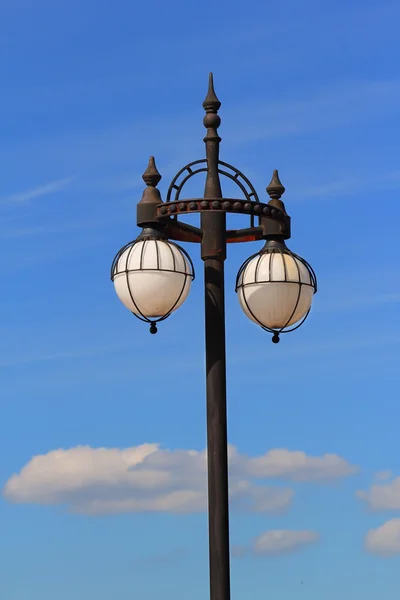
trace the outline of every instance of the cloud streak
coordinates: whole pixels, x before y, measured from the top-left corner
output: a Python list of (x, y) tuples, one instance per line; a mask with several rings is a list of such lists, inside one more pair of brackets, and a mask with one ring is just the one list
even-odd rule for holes
[(380, 471), (374, 474), (374, 479), (377, 481), (382, 481), (390, 479), (392, 476), (392, 472), (389, 470), (382, 470), (384, 471)]
[(72, 182), (74, 177), (53, 181), (43, 185), (30, 189), (26, 191), (13, 194), (0, 198), (0, 205), (18, 205), (23, 204), (35, 199), (60, 191)]
[[(230, 143), (237, 144), (257, 141), (274, 137), (293, 135), (328, 130), (340, 126), (361, 122), (366, 119), (372, 119), (379, 118), (390, 112), (397, 112), (400, 99), (400, 79), (375, 81), (338, 81), (331, 85), (320, 87), (310, 91), (308, 97), (286, 100), (282, 99), (270, 103), (254, 104), (240, 107), (240, 115), (247, 110), (252, 116), (253, 127), (246, 124), (245, 128), (235, 127), (232, 133), (224, 136)], [(239, 125), (241, 121), (237, 115), (239, 109), (235, 108), (232, 112), (228, 111), (224, 121), (234, 121)], [(335, 190), (327, 189), (328, 193), (337, 192), (341, 186), (336, 185)]]
[(383, 304), (394, 304), (400, 302), (400, 292), (395, 291), (391, 292), (387, 292), (382, 294), (370, 295), (366, 293), (351, 296), (346, 299), (339, 298), (334, 302), (322, 304), (318, 306), (315, 310), (319, 312), (337, 312), (365, 308), (382, 305)]
[(291, 200), (302, 199), (321, 199), (342, 196), (349, 196), (357, 193), (368, 192), (377, 185), (381, 191), (388, 191), (400, 188), (400, 171), (391, 171), (386, 173), (379, 173), (377, 177), (370, 177), (366, 174), (361, 174), (357, 177), (351, 178), (340, 179), (301, 189), (302, 191), (294, 190), (291, 196)]
[(123, 345), (111, 345), (107, 346), (101, 346), (89, 347), (85, 349), (78, 349), (78, 348), (68, 351), (55, 352), (50, 351), (47, 353), (27, 354), (14, 357), (10, 356), (9, 350), (6, 358), (0, 357), (0, 368), (11, 367), (36, 363), (61, 360), (80, 359), (95, 357), (112, 352), (119, 351), (130, 347)]
[[(400, 79), (383, 80), (339, 80), (328, 86), (322, 86), (307, 90), (306, 94), (298, 98), (278, 97), (269, 103), (262, 99), (224, 109), (224, 139), (231, 147), (266, 139), (332, 129), (336, 127), (376, 118), (398, 111), (400, 103)], [(179, 116), (179, 131), (185, 132), (177, 136), (177, 119), (173, 114), (162, 118), (151, 115), (151, 120), (142, 119), (90, 132), (73, 133), (66, 132), (57, 138), (34, 140), (34, 146), (26, 141), (25, 148), (29, 157), (40, 145), (40, 154), (48, 154), (51, 158), (73, 169), (86, 169), (105, 164), (126, 169), (134, 158), (139, 159), (135, 142), (137, 138), (146, 140), (145, 146), (141, 148), (141, 153), (151, 153), (151, 149), (156, 142), (162, 171), (162, 161), (170, 161), (169, 156), (174, 155), (185, 163), (187, 155), (191, 150), (198, 152), (198, 137), (192, 137), (198, 125), (198, 116), (196, 112), (189, 112)], [(19, 144), (12, 147), (1, 149), (10, 157), (14, 154), (20, 156), (24, 150)], [(252, 115), (252, 124), (243, 125), (243, 111)]]

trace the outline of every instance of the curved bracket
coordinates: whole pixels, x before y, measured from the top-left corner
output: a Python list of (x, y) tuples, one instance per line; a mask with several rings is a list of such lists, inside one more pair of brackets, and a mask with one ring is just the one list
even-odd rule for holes
[(231, 198), (210, 199), (198, 198), (197, 199), (179, 200), (175, 202), (162, 203), (157, 206), (156, 219), (167, 227), (166, 236), (179, 241), (202, 241), (202, 232), (198, 229), (181, 222), (177, 219), (178, 215), (200, 212), (220, 212), (242, 214), (248, 214), (252, 219), (259, 217), (261, 226), (235, 230), (227, 230), (226, 235), (226, 242), (231, 243), (260, 239), (267, 235), (278, 235), (287, 240), (290, 236), (290, 217), (277, 208), (268, 204), (253, 202)]
[[(169, 239), (181, 242), (192, 243), (202, 243), (203, 234), (202, 230), (185, 223), (181, 222), (174, 218), (169, 218), (164, 221), (164, 227), (163, 231)], [(262, 226), (257, 227), (251, 227), (249, 228), (226, 230), (226, 243), (240, 243), (254, 241), (260, 241), (264, 239), (264, 230)]]
[(209, 199), (197, 198), (191, 199), (158, 204), (156, 214), (158, 219), (184, 213), (189, 213), (211, 211), (238, 213), (269, 217), (285, 225), (287, 216), (281, 210), (268, 204), (257, 202), (249, 202), (246, 200), (231, 198)]

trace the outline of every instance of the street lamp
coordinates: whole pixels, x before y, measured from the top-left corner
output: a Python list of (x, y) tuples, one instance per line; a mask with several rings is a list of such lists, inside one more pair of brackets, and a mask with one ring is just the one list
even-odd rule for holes
[[(149, 323), (151, 333), (157, 333), (157, 323), (165, 319), (183, 303), (188, 294), (195, 275), (192, 261), (184, 249), (170, 240), (199, 243), (204, 264), (205, 300), (207, 427), (210, 600), (229, 600), (230, 591), (227, 430), (224, 276), (227, 243), (235, 243), (265, 240), (265, 247), (245, 261), (238, 271), (236, 289), (241, 307), (250, 319), (272, 334), (272, 341), (278, 344), (281, 334), (298, 328), (308, 316), (317, 284), (314, 271), (304, 259), (290, 251), (284, 241), (290, 238), (290, 219), (281, 198), (285, 190), (276, 170), (267, 189), (270, 201), (261, 203), (252, 183), (235, 167), (219, 160), (220, 138), (217, 131), (221, 122), (218, 112), (221, 105), (214, 91), (213, 77), (210, 73), (208, 94), (203, 104), (206, 113), (203, 123), (207, 130), (205, 138), (206, 158), (194, 161), (182, 168), (172, 180), (164, 203), (157, 186), (161, 178), (152, 156), (143, 177), (147, 186), (137, 207), (137, 225), (143, 229), (138, 238), (120, 249), (113, 262), (110, 275), (119, 299), (138, 318)], [(197, 174), (205, 172), (207, 176), (203, 198), (181, 199), (181, 192), (187, 181)], [(240, 188), (244, 198), (223, 198), (219, 175), (229, 178)], [(250, 222), (248, 228), (227, 230), (226, 213), (248, 214)], [(180, 220), (183, 215), (198, 212), (201, 216), (200, 229)]]

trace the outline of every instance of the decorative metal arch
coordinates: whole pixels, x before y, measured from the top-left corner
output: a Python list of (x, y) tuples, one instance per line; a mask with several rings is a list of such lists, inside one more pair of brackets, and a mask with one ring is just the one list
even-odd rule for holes
[[(182, 189), (189, 179), (195, 175), (202, 172), (207, 172), (207, 166), (195, 169), (191, 169), (194, 165), (207, 164), (207, 159), (203, 158), (192, 162), (184, 166), (174, 177), (170, 185), (167, 193), (166, 202), (177, 201), (179, 200)], [(259, 203), (259, 198), (256, 190), (248, 178), (239, 170), (235, 167), (229, 164), (219, 160), (218, 164), (233, 172), (234, 175), (225, 170), (219, 168), (218, 173), (230, 179), (236, 183), (243, 193), (247, 201), (251, 201)], [(178, 179), (187, 171), (188, 173), (181, 182), (177, 183)], [(173, 200), (171, 198), (175, 189), (175, 194)]]
[[(192, 161), (192, 162), (184, 166), (175, 176), (171, 182), (167, 192), (166, 203), (177, 202), (180, 198), (181, 192), (187, 182), (194, 176), (203, 172), (207, 172), (207, 158)], [(259, 204), (260, 202), (257, 192), (250, 180), (238, 169), (228, 163), (219, 160), (217, 163), (226, 169), (218, 168), (219, 174), (228, 178), (236, 184), (241, 190), (247, 202), (254, 202)], [(254, 215), (250, 215), (250, 226), (254, 228)], [(193, 167), (197, 165), (206, 165), (193, 169)], [(187, 171), (187, 173), (179, 183), (179, 180)], [(177, 215), (174, 215), (173, 219), (177, 219)]]

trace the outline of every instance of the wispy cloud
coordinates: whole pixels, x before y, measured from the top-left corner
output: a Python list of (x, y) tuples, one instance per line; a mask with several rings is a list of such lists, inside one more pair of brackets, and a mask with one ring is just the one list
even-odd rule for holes
[(386, 173), (380, 173), (375, 177), (371, 177), (361, 174), (357, 177), (351, 178), (345, 178), (319, 184), (301, 189), (301, 191), (294, 191), (291, 199), (321, 199), (333, 197), (337, 197), (338, 194), (347, 196), (355, 193), (368, 192), (378, 185), (380, 190), (384, 191), (388, 191), (400, 188), (400, 171), (391, 171)]
[(361, 293), (358, 295), (354, 295), (345, 300), (339, 299), (330, 303), (322, 303), (315, 308), (315, 312), (338, 312), (356, 309), (358, 310), (384, 304), (391, 304), (400, 302), (400, 292), (388, 292), (381, 294), (369, 295), (366, 293)]
[(16, 193), (0, 198), (0, 205), (10, 205), (23, 204), (37, 198), (52, 194), (52, 193), (60, 191), (73, 181), (74, 177), (73, 177), (63, 179), (54, 181), (48, 183), (22, 192)]
[[(231, 143), (236, 145), (276, 137), (301, 134), (329, 130), (336, 127), (378, 118), (399, 111), (400, 89), (400, 79), (377, 81), (340, 81), (311, 90), (305, 95), (296, 99), (281, 99), (268, 103), (263, 102), (259, 104), (255, 102), (240, 106), (226, 112), (224, 122), (229, 121), (225, 137)], [(247, 112), (252, 115), (252, 126), (245, 122), (242, 127), (243, 119), (239, 116)], [(229, 124), (234, 121), (235, 128)]]
[(75, 360), (89, 358), (122, 349), (121, 347), (109, 346), (103, 347), (96, 347), (78, 350), (79, 349), (61, 352), (51, 352), (43, 354), (37, 353), (39, 354), (23, 355), (14, 357), (0, 358), (0, 368), (12, 367), (34, 363), (47, 362), (61, 360)]
[[(269, 102), (260, 96), (245, 102), (241, 101), (236, 106), (227, 104), (222, 110), (224, 141), (232, 147), (239, 147), (243, 144), (278, 137), (330, 130), (336, 127), (378, 118), (399, 112), (400, 102), (400, 79), (373, 81), (338, 80), (331, 85), (320, 86), (308, 90), (297, 98), (276, 96)], [(5, 147), (0, 144), (0, 153), (7, 153), (8, 160), (14, 155), (32, 157), (33, 152), (48, 155), (54, 164), (69, 164), (71, 169), (90, 169), (101, 164), (125, 169), (155, 151), (160, 158), (160, 165), (172, 155), (186, 162), (188, 152), (198, 152), (200, 140), (198, 136), (199, 114), (192, 110), (178, 117), (173, 114), (147, 117), (94, 131), (66, 132), (57, 138), (53, 136), (34, 141), (34, 146), (28, 141), (22, 149), (21, 144)], [(252, 114), (251, 122), (243, 121), (243, 114)], [(144, 141), (139, 149), (136, 143), (137, 138)], [(223, 90), (218, 90), (223, 101)]]
[(390, 470), (382, 470), (384, 471), (380, 471), (374, 474), (374, 480), (377, 481), (384, 481), (390, 479), (392, 476), (392, 471)]
[(69, 234), (73, 232), (86, 231), (95, 231), (103, 229), (108, 229), (114, 225), (116, 226), (126, 221), (126, 215), (118, 215), (114, 218), (110, 218), (90, 219), (71, 222), (54, 222), (41, 225), (36, 225), (14, 228), (9, 228), (1, 232), (1, 238), (23, 238), (35, 236)]

